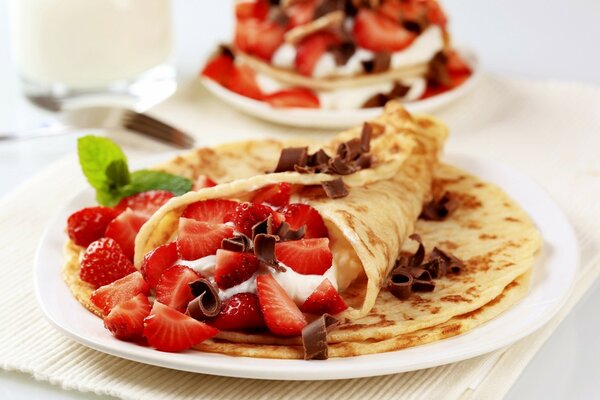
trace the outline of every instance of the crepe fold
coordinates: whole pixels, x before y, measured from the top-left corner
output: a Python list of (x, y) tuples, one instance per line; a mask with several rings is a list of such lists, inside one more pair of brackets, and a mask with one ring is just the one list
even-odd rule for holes
[[(168, 202), (143, 226), (136, 239), (135, 254), (135, 266), (140, 266), (146, 253), (174, 238), (177, 231), (179, 218), (187, 205), (203, 200), (219, 198), (245, 200), (251, 192), (267, 185), (285, 182), (292, 184), (297, 189), (294, 201), (309, 204), (319, 211), (329, 231), (330, 244), (334, 259), (338, 289), (350, 307), (344, 314), (349, 318), (359, 318), (369, 313), (406, 239), (413, 231), (423, 203), (430, 195), (433, 171), (447, 135), (446, 127), (431, 117), (413, 117), (396, 103), (390, 103), (380, 117), (370, 122), (373, 128), (370, 152), (374, 159), (371, 167), (342, 177), (350, 195), (340, 199), (329, 199), (319, 187), (322, 182), (336, 179), (341, 176), (321, 173), (305, 174), (296, 172), (264, 173), (275, 169), (281, 149), (290, 144), (274, 141), (256, 141), (230, 144), (210, 149), (201, 149), (158, 167), (165, 171), (194, 178), (205, 174), (219, 182), (217, 186), (187, 193)], [(312, 151), (322, 148), (333, 156), (339, 144), (361, 136), (362, 126), (341, 133), (324, 145), (310, 146)]]

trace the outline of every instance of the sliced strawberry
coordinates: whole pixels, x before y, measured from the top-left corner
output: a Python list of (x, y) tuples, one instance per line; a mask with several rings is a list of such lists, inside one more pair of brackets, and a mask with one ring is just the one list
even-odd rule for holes
[(236, 252), (221, 249), (216, 252), (216, 262), (214, 278), (219, 288), (224, 289), (232, 287), (248, 280), (257, 270), (259, 266), (259, 261), (253, 254)]
[(325, 238), (319, 238), (317, 239), (303, 239), (295, 241), (280, 242), (275, 244), (275, 253), (277, 260), (289, 267), (298, 273), (308, 275), (321, 275), (331, 267), (332, 263), (332, 254), (329, 248), (329, 239)]
[(160, 351), (175, 352), (179, 352), (187, 349), (201, 342), (214, 336), (218, 333), (217, 329), (194, 319), (155, 300), (149, 316), (145, 318), (143, 334), (146, 338), (150, 346)]
[(77, 245), (84, 247), (104, 236), (107, 226), (119, 213), (119, 211), (108, 207), (97, 206), (93, 207), (84, 208), (72, 214), (67, 221), (67, 230), (69, 238)]
[(205, 175), (199, 175), (194, 181), (192, 190), (196, 191), (204, 188), (213, 187), (217, 185), (217, 183), (209, 177)]
[(222, 54), (215, 57), (208, 61), (201, 73), (202, 75), (211, 79), (215, 81), (224, 86), (227, 86), (234, 69), (234, 62), (232, 57)]
[(446, 25), (447, 25), (448, 19), (446, 15), (439, 4), (436, 0), (426, 0), (427, 8), (427, 18), (430, 23), (438, 25), (445, 29)]
[(190, 204), (185, 209), (182, 215), (183, 218), (188, 218), (213, 224), (220, 224), (232, 221), (235, 210), (239, 203), (237, 201), (216, 199), (211, 199), (209, 200), (205, 200)]
[(108, 224), (105, 234), (105, 236), (114, 239), (120, 246), (123, 252), (129, 259), (133, 259), (135, 246), (135, 239), (143, 224), (146, 222), (147, 218), (144, 214), (140, 214), (132, 209), (127, 209), (116, 218)]
[(348, 307), (343, 299), (328, 279), (325, 279), (306, 300), (300, 308), (303, 312), (317, 315), (321, 315), (325, 313), (333, 314), (334, 315), (347, 309)]
[(258, 0), (256, 1), (247, 1), (237, 2), (235, 6), (235, 15), (238, 20), (253, 18), (260, 20), (264, 20), (268, 14), (269, 10), (269, 4), (267, 0)]
[(160, 277), (156, 287), (156, 299), (166, 305), (179, 311), (185, 311), (189, 302), (194, 298), (189, 284), (203, 277), (200, 274), (190, 268), (180, 265), (176, 265), (165, 270)]
[(252, 197), (252, 202), (260, 204), (265, 203), (275, 207), (280, 207), (284, 206), (289, 203), (289, 198), (290, 200), (292, 186), (288, 183), (280, 183), (266, 186), (256, 191), (255, 192)]
[(308, 89), (297, 87), (299, 88), (294, 88), (278, 91), (269, 95), (265, 96), (264, 101), (265, 101), (275, 108), (320, 108), (320, 103), (319, 99), (315, 94), (315, 93)]
[(177, 248), (182, 259), (187, 260), (195, 260), (210, 255), (214, 255), (221, 246), (222, 239), (233, 237), (234, 228), (221, 224), (213, 224), (186, 218), (180, 218), (178, 231)]
[(313, 71), (316, 64), (320, 58), (327, 50), (329, 46), (339, 44), (340, 40), (338, 36), (328, 31), (320, 31), (306, 37), (298, 44), (295, 62), (296, 68), (301, 75), (312, 76)]
[(90, 299), (93, 304), (107, 314), (117, 305), (124, 302), (141, 293), (147, 295), (149, 290), (149, 286), (145, 281), (142, 275), (138, 270), (107, 285), (101, 287), (97, 289), (91, 294)]
[(244, 20), (239, 20), (236, 26), (234, 42), (235, 47), (241, 51), (246, 53), (263, 59), (269, 61), (277, 48), (283, 43), (285, 31), (285, 28), (272, 21), (260, 21), (256, 19), (248, 19)]
[(141, 293), (132, 298), (115, 306), (104, 319), (104, 326), (117, 338), (125, 340), (136, 340), (142, 338), (144, 326), (144, 320), (149, 314), (151, 309), (151, 305), (146, 295)]
[(312, 207), (306, 204), (296, 203), (287, 205), (282, 211), (286, 222), (290, 225), (292, 229), (298, 229), (303, 226), (306, 226), (306, 231), (304, 237), (305, 239), (327, 237), (328, 235), (328, 231), (318, 211)]
[(88, 246), (82, 257), (79, 275), (82, 280), (89, 283), (95, 287), (106, 285), (131, 273), (137, 271), (132, 263), (123, 253), (120, 246), (115, 240), (108, 238), (101, 238)]
[(238, 231), (246, 235), (251, 237), (252, 233), (252, 228), (255, 224), (264, 220), (270, 215), (274, 215), (275, 225), (274, 229), (280, 225), (276, 222), (281, 219), (276, 217), (277, 212), (265, 205), (247, 202), (243, 202), (238, 205), (234, 213), (233, 221)]
[(408, 21), (417, 22), (421, 22), (426, 17), (427, 7), (423, 0), (386, 0), (377, 10), (377, 12), (387, 17), (397, 23)]
[(314, 19), (314, 14), (316, 6), (316, 0), (308, 0), (304, 1), (294, 2), (287, 6), (285, 11), (289, 18), (288, 28), (292, 28), (297, 26), (306, 24), (310, 22)]
[(471, 68), (469, 66), (458, 53), (454, 50), (447, 53), (447, 68), (449, 73), (458, 75), (463, 74), (468, 74), (471, 72)]
[(229, 79), (227, 88), (243, 96), (259, 100), (263, 98), (263, 94), (260, 89), (256, 81), (255, 73), (248, 65), (240, 65), (235, 67)]
[(252, 293), (238, 293), (223, 302), (219, 314), (207, 323), (221, 330), (236, 330), (253, 329), (265, 327), (265, 322), (262, 314), (258, 297)]
[(302, 329), (307, 323), (305, 317), (294, 302), (274, 278), (269, 274), (257, 276), (257, 291), (261, 309), (267, 326), (272, 333), (283, 336), (292, 336), (301, 335)]
[(150, 190), (133, 195), (122, 199), (116, 207), (117, 210), (124, 211), (129, 208), (148, 219), (165, 203), (175, 195), (169, 191), (161, 190)]
[(361, 9), (356, 16), (353, 31), (354, 38), (359, 46), (374, 51), (387, 51), (389, 52), (402, 50), (410, 45), (414, 40), (416, 35), (406, 29), (397, 22), (391, 20), (385, 16), (369, 9)]
[(145, 255), (141, 268), (141, 272), (151, 288), (155, 288), (158, 282), (160, 277), (165, 270), (173, 266), (178, 259), (177, 244), (176, 242), (171, 242), (160, 246)]

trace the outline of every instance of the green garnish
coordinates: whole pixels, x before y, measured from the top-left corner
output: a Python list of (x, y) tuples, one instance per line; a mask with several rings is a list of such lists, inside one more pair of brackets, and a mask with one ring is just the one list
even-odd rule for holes
[(126, 157), (118, 145), (109, 139), (91, 135), (78, 138), (78, 153), (80, 163), (83, 173), (92, 187), (96, 190), (96, 198), (99, 204), (106, 206), (114, 206), (123, 198), (141, 192), (158, 189), (169, 191), (178, 196), (190, 191), (192, 187), (192, 181), (183, 177), (153, 170), (141, 170), (130, 173)]

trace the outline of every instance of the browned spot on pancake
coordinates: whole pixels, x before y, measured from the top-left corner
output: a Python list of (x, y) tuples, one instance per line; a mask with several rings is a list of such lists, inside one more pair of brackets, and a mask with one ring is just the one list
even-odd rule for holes
[(433, 122), (427, 119), (419, 119), (418, 122), (419, 126), (426, 129), (432, 126), (433, 126)]
[(383, 243), (383, 242), (371, 228), (367, 227), (366, 230), (368, 240), (371, 245), (371, 246), (376, 247), (384, 244)]
[(382, 135), (385, 131), (385, 126), (378, 123), (370, 122), (369, 123), (372, 128), (372, 138), (376, 138)]
[(442, 333), (442, 335), (447, 336), (452, 335), (456, 335), (460, 330), (462, 325), (460, 324), (452, 324), (448, 326), (443, 328)]
[(450, 295), (440, 298), (441, 301), (443, 301), (456, 303), (461, 302), (471, 302), (471, 300), (463, 297), (464, 296), (458, 295)]
[(468, 221), (463, 225), (463, 226), (468, 229), (475, 229), (473, 230), (481, 229), (482, 227), (480, 223), (476, 221), (472, 220)]
[(473, 185), (476, 188), (482, 188), (486, 186), (485, 184), (481, 182), (478, 182)]
[(349, 204), (349, 206), (355, 210), (355, 211), (364, 213), (368, 212), (368, 206), (364, 205), (354, 204)]
[(479, 239), (484, 240), (486, 240), (497, 239), (497, 235), (493, 234), (488, 234), (484, 233), (479, 235)]
[(390, 153), (392, 154), (396, 154), (400, 152), (401, 150), (401, 148), (398, 143), (395, 142), (389, 149)]
[(440, 246), (441, 247), (450, 250), (455, 250), (460, 247), (459, 246), (458, 244), (449, 240), (447, 240), (439, 242)]
[(469, 209), (471, 210), (479, 208), (483, 205), (477, 197), (470, 194), (465, 193), (461, 193), (455, 192), (452, 196), (459, 201), (461, 209)]
[(505, 221), (514, 222), (522, 222), (518, 219), (513, 217), (505, 217), (504, 219)]
[(442, 308), (438, 306), (436, 307), (432, 307), (430, 310), (431, 313), (433, 314), (437, 314), (441, 309)]
[(466, 293), (471, 296), (475, 296), (475, 295), (477, 292), (478, 291), (476, 286), (472, 286), (468, 289), (467, 289)]
[(405, 313), (403, 313), (403, 316), (404, 320), (413, 320), (415, 319), (411, 316)]
[(355, 231), (356, 229), (354, 222), (354, 218), (353, 216), (350, 212), (343, 210), (337, 210), (337, 212), (351, 229)]
[(507, 202), (503, 202), (503, 206), (507, 208), (510, 208), (511, 206), (511, 204)]

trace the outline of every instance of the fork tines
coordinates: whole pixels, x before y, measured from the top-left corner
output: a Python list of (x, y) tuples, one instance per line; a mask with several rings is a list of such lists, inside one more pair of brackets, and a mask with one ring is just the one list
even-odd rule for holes
[(124, 127), (130, 130), (151, 136), (168, 143), (184, 148), (190, 148), (194, 146), (195, 140), (189, 135), (146, 114), (139, 113), (129, 110), (124, 113), (122, 122)]

